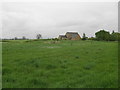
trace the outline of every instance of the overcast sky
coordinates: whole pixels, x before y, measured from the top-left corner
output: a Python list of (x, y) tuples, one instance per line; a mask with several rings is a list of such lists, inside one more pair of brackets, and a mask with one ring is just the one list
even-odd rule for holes
[(45, 38), (49, 38), (58, 37), (59, 34), (64, 34), (68, 31), (77, 31), (80, 35), (82, 38), (83, 33), (87, 33), (85, 34), (89, 37), (94, 36), (94, 33), (101, 29), (104, 29), (109, 31), (112, 32), (112, 30), (117, 31), (118, 31), (118, 7), (117, 2), (6, 2), (2, 3), (2, 36), (3, 38), (7, 38), (20, 37), (25, 36), (29, 38), (35, 38), (38, 33), (42, 34), (42, 37)]

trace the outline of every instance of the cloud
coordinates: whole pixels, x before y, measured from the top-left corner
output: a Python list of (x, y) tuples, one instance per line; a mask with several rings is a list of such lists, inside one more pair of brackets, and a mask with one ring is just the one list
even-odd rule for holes
[(80, 34), (81, 35), (84, 33), (90, 37), (95, 35), (93, 34), (101, 28), (109, 30), (110, 32), (113, 30), (117, 31), (117, 22), (118, 18), (117, 7), (117, 2), (115, 3), (116, 2), (109, 3), (111, 2), (101, 3), (97, 3), (93, 2), (89, 3), (82, 3), (73, 2), (75, 3), (63, 2), (58, 3), (56, 2), (46, 2), (32, 3), (20, 2), (18, 3), (13, 2), (9, 3), (3, 3), (2, 6), (2, 18), (3, 34), (3, 38), (10, 38), (18, 36), (19, 37), (25, 36), (31, 38), (35, 38), (35, 36), (37, 33), (41, 33), (43, 36), (43, 38), (57, 37), (60, 34), (64, 33), (68, 31), (78, 31)]

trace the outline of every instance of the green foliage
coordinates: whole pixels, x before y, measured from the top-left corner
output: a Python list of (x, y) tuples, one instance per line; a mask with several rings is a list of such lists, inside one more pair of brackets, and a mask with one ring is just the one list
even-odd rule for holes
[(115, 32), (111, 34), (110, 37), (110, 41), (120, 41), (120, 33)]
[(96, 38), (95, 37), (92, 37), (88, 38), (88, 40), (96, 40)]
[(53, 41), (59, 41), (59, 39), (57, 38), (52, 38)]
[(100, 41), (100, 40), (109, 41), (110, 35), (110, 33), (104, 30), (101, 30), (95, 33), (96, 37), (96, 39)]
[[(118, 78), (118, 47), (118, 43), (116, 42), (112, 42), (92, 41), (92, 43), (88, 40), (84, 41), (80, 41), (62, 40), (58, 43), (54, 44), (48, 42), (51, 42), (51, 40), (44, 40), (32, 41), (27, 43), (26, 40), (10, 40), (10, 41), (6, 43), (2, 42), (2, 51), (3, 49), (2, 56), (3, 60), (2, 69), (3, 73), (2, 78), (2, 87), (5, 88), (68, 88), (117, 88)], [(73, 45), (71, 46), (70, 44), (72, 41)]]
[(101, 30), (95, 33), (96, 37), (96, 40), (103, 41), (120, 41), (120, 33), (116, 32), (113, 31), (111, 34), (108, 32), (104, 30)]
[(9, 42), (9, 40), (2, 40), (2, 42)]

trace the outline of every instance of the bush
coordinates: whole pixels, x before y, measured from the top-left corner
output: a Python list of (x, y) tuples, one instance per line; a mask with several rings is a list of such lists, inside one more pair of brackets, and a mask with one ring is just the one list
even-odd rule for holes
[(88, 40), (96, 40), (96, 38), (95, 37), (92, 37), (88, 38)]
[(2, 42), (10, 42), (7, 40), (2, 40)]

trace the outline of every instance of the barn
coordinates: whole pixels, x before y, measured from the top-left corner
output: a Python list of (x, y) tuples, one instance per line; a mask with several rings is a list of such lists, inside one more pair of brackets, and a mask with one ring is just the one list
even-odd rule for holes
[(64, 40), (62, 39), (75, 40), (80, 40), (81, 38), (79, 34), (77, 33), (79, 32), (66, 32), (66, 34), (64, 35), (59, 35), (58, 39)]
[(77, 33), (79, 32), (67, 32), (66, 35), (67, 39), (70, 40), (80, 40), (81, 38), (79, 34)]
[(66, 35), (59, 35), (58, 39), (64, 40), (67, 39)]

